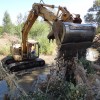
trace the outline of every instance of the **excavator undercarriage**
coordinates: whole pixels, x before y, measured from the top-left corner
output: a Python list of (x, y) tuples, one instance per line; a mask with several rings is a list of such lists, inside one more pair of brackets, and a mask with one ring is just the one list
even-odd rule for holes
[(18, 61), (14, 60), (15, 59), (11, 56), (7, 56), (7, 57), (1, 60), (2, 66), (7, 70), (5, 71), (12, 72), (17, 72), (23, 70), (29, 69), (32, 68), (43, 67), (45, 65), (45, 61), (44, 60), (40, 58), (33, 59), (29, 60), (31, 59), (26, 59), (22, 61)]

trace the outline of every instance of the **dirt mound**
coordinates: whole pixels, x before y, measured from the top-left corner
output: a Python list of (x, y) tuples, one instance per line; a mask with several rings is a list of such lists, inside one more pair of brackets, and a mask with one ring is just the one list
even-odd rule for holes
[(3, 33), (3, 34), (0, 38), (0, 46), (3, 47), (10, 45), (15, 42), (16, 43), (17, 41), (17, 43), (21, 40), (17, 37), (19, 36), (14, 35), (10, 35), (7, 33)]
[(3, 40), (1, 39), (7, 40), (3, 42), (12, 42), (10, 43), (15, 42), (19, 42), (21, 40), (17, 37), (19, 36), (14, 35), (10, 35), (7, 33), (3, 33), (2, 37), (0, 39)]
[(0, 59), (2, 59), (4, 55), (8, 55), (10, 52), (10, 47), (12, 43), (19, 43), (20, 41), (20, 40), (17, 36), (13, 35), (9, 35), (8, 33), (3, 33), (3, 34), (0, 38)]

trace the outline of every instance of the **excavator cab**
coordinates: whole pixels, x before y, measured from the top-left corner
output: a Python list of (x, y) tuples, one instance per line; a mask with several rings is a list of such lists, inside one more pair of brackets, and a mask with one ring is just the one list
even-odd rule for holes
[[(40, 47), (39, 42), (38, 42), (34, 40), (29, 40), (26, 42), (27, 48), (27, 50), (26, 57), (27, 55), (26, 59), (34, 59), (39, 58), (39, 49)], [(14, 45), (14, 42), (10, 48), (10, 52), (13, 57), (16, 61), (21, 61), (22, 59), (22, 54), (21, 49), (22, 51), (21, 44), (15, 43)]]
[(27, 43), (27, 57), (30, 59), (34, 59), (39, 58), (39, 50), (40, 46), (39, 42), (38, 42), (34, 40), (28, 40)]
[(27, 55), (26, 59), (22, 59), (22, 55), (21, 57), (22, 54), (21, 49), (22, 51), (21, 44), (12, 44), (12, 46), (10, 48), (11, 56), (8, 56), (1, 60), (2, 63), (5, 68), (6, 69), (11, 72), (17, 72), (22, 70), (31, 69), (29, 68), (43, 67), (45, 65), (45, 61), (43, 59), (39, 58), (39, 50), (40, 46), (39, 42), (38, 42), (34, 40), (30, 40), (26, 41), (27, 48), (27, 52), (26, 57)]

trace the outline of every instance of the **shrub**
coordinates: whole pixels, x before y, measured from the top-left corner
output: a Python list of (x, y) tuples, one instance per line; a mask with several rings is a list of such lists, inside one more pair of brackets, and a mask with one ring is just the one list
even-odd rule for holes
[[(84, 87), (78, 86), (74, 86), (74, 84), (70, 82), (64, 81), (58, 81), (56, 82), (55, 82), (49, 85), (48, 90), (47, 92), (42, 92), (38, 91), (33, 94), (29, 94), (29, 95), (26, 100), (85, 100), (86, 88)], [(23, 98), (22, 96), (21, 98)], [(32, 99), (29, 99), (30, 98)]]
[(51, 55), (56, 47), (55, 42), (53, 43), (49, 43), (48, 38), (47, 40), (47, 35), (50, 31), (50, 28), (48, 24), (44, 22), (36, 21), (29, 33), (29, 37), (33, 39), (34, 39), (40, 43), (40, 53), (43, 54), (47, 54)]
[[(37, 40), (35, 41), (39, 41), (41, 48), (40, 49), (40, 53), (43, 54), (47, 54), (51, 55), (56, 47), (55, 42), (53, 43), (49, 43), (48, 39), (47, 38), (47, 34), (49, 33), (50, 29), (49, 25), (48, 24), (44, 22), (36, 21), (34, 25), (33, 24), (32, 28), (29, 33), (28, 37)], [(23, 25), (22, 23), (22, 25), (18, 25), (13, 27), (15, 29), (11, 31), (14, 31), (12, 32), (14, 33), (20, 37), (21, 39), (21, 29)], [(0, 51), (1, 51), (1, 54), (9, 54), (9, 48), (7, 51), (8, 45), (7, 47), (5, 46), (3, 47), (2, 47)], [(13, 34), (11, 34), (13, 35), (15, 34)], [(10, 45), (9, 46), (10, 48)], [(4, 50), (5, 49), (7, 50)]]
[(40, 44), (40, 53), (45, 54), (51, 55), (54, 51), (56, 49), (56, 45), (54, 41), (54, 43), (49, 43), (48, 39), (45, 38), (47, 37), (42, 37), (38, 39), (38, 40)]
[(97, 33), (96, 31), (97, 34), (100, 33), (100, 25), (97, 29)]
[(47, 35), (50, 29), (49, 30), (49, 25), (47, 23), (43, 22), (36, 21), (32, 27), (29, 33), (29, 36), (32, 38), (34, 38), (42, 36)]
[(72, 83), (71, 82), (63, 81), (57, 81), (56, 83), (49, 86), (48, 93), (56, 99), (54, 100), (83, 100), (83, 99), (85, 95), (85, 88), (84, 87), (76, 86)]
[(6, 46), (2, 46), (0, 49), (0, 55), (6, 55), (10, 54), (10, 45), (4, 45)]
[(2, 25), (1, 27), (0, 25), (0, 35), (2, 35), (3, 29)]
[(96, 72), (94, 70), (91, 66), (91, 62), (87, 60), (83, 57), (83, 58), (80, 59), (80, 61), (83, 65), (84, 69), (88, 70), (87, 71), (87, 74), (92, 74)]

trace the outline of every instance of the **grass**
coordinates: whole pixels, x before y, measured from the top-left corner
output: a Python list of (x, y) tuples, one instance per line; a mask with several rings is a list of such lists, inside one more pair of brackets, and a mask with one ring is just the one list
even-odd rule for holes
[(10, 45), (8, 44), (9, 45), (4, 45), (0, 47), (0, 55), (6, 55), (10, 54)]
[[(86, 92), (86, 88), (84, 87), (78, 86), (74, 86), (74, 84), (70, 82), (64, 81), (58, 81), (55, 83), (54, 81), (53, 83), (49, 85), (48, 90), (47, 92), (43, 91), (45, 92), (40, 91), (42, 92), (38, 91), (36, 92), (28, 95), (27, 97), (22, 96), (21, 95), (20, 100), (84, 100)], [(45, 88), (46, 90), (46, 87)]]

